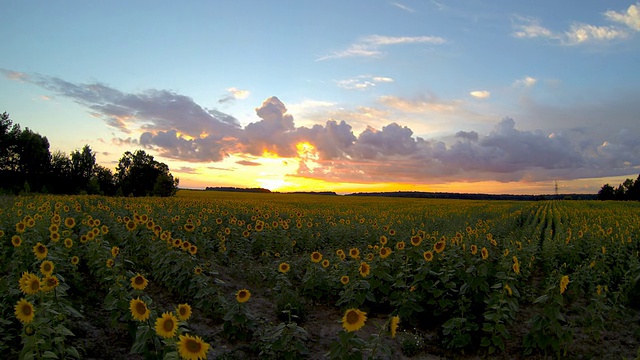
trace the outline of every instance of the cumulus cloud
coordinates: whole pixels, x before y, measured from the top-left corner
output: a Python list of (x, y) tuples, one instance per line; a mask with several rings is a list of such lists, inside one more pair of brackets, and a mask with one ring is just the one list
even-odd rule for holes
[(470, 94), (472, 97), (480, 99), (485, 99), (490, 97), (490, 92), (486, 90), (477, 90), (475, 91), (471, 91)]
[(246, 99), (250, 94), (251, 93), (247, 90), (241, 90), (234, 87), (232, 87), (227, 89), (228, 94), (226, 95), (222, 98), (218, 100), (218, 103), (226, 103), (234, 100), (241, 99)]
[(517, 80), (514, 82), (514, 86), (517, 86), (530, 87), (536, 84), (537, 83), (537, 79), (530, 76), (526, 76), (522, 78)]
[(349, 90), (364, 90), (368, 88), (375, 87), (379, 83), (389, 83), (395, 81), (391, 78), (387, 77), (376, 76), (362, 75), (357, 77), (343, 80), (336, 81), (338, 87)]
[[(512, 20), (514, 30), (511, 35), (517, 38), (542, 38), (552, 40), (564, 45), (570, 46), (596, 42), (603, 43), (627, 38), (629, 35), (625, 29), (611, 25), (598, 25), (575, 22), (565, 31), (553, 31), (541, 25), (540, 20), (531, 17), (519, 16), (514, 16)], [(640, 18), (637, 5), (632, 5), (628, 8), (626, 13), (622, 13), (610, 10), (604, 13), (605, 19), (626, 25), (633, 30), (640, 31)]]
[(621, 23), (626, 25), (633, 30), (640, 31), (640, 2), (629, 6), (625, 13), (613, 11), (613, 10), (605, 11), (604, 15), (607, 19), (614, 22)]
[[(265, 99), (261, 105), (255, 108), (256, 120), (242, 128), (232, 116), (213, 109), (204, 109), (187, 96), (164, 90), (150, 90), (139, 93), (124, 93), (101, 83), (77, 84), (58, 79), (39, 76), (20, 76), (58, 95), (67, 97), (86, 107), (90, 112), (115, 128), (129, 131), (127, 139), (113, 138), (113, 143), (148, 148), (165, 157), (196, 163), (218, 162), (231, 155), (247, 156), (246, 160), (238, 160), (237, 165), (257, 166), (265, 153), (299, 163), (295, 175), (342, 182), (400, 182), (423, 183), (449, 181), (482, 181), (555, 180), (635, 174), (640, 166), (640, 140), (636, 135), (640, 129), (635, 114), (615, 114), (629, 118), (615, 131), (601, 131), (606, 124), (594, 130), (590, 127), (573, 127), (551, 131), (518, 129), (513, 118), (502, 118), (487, 134), (468, 129), (460, 129), (447, 141), (416, 136), (410, 127), (395, 122), (365, 127), (356, 135), (351, 124), (343, 119), (335, 118), (308, 126), (298, 126), (282, 101), (274, 96)], [(448, 112), (456, 103), (438, 100), (435, 96), (425, 96), (410, 100), (388, 96), (379, 99), (380, 107), (397, 112), (427, 114), (434, 111)], [(614, 113), (590, 111), (589, 116), (599, 116), (602, 124)], [(301, 156), (299, 143), (310, 144)], [(181, 168), (181, 172), (188, 172), (190, 168)]]
[(376, 35), (371, 35), (362, 38), (357, 42), (349, 46), (347, 49), (330, 53), (321, 57), (316, 60), (317, 61), (350, 57), (372, 57), (384, 55), (380, 48), (385, 46), (405, 44), (413, 44), (426, 43), (436, 45), (445, 43), (445, 39), (437, 36), (407, 36), (399, 37)]

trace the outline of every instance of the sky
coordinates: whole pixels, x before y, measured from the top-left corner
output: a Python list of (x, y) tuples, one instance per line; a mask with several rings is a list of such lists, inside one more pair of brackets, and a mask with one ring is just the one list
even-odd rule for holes
[(436, 1), (432, 0), (220, 1), (38, 1), (27, 0), (1, 2), (0, 112), (8, 111), (13, 121), (48, 138), (51, 151), (73, 152), (88, 144), (96, 152), (97, 162), (113, 170), (125, 151), (143, 150), (168, 166), (184, 188), (215, 186), (261, 187), (276, 191), (422, 191), (512, 194), (551, 194), (557, 186), (560, 193), (596, 193), (606, 182), (615, 186), (640, 172), (640, 3), (631, 1)]

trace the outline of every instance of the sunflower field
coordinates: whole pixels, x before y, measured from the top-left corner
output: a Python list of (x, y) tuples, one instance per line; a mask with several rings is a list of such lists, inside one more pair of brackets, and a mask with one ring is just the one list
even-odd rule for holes
[(478, 358), (533, 358), (635, 357), (640, 343), (640, 203), (581, 201), (485, 201), (279, 194), (256, 194), (182, 190), (174, 198), (128, 198), (89, 196), (46, 196), (0, 197), (0, 352), (4, 358), (31, 359), (133, 358), (138, 359), (234, 359), (247, 358), (284, 359), (341, 359), (437, 357)]

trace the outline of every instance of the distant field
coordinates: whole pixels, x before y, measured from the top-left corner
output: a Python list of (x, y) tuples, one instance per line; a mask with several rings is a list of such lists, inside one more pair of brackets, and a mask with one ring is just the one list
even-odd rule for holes
[[(510, 358), (526, 356), (595, 357), (634, 357), (638, 348), (640, 287), (640, 202), (556, 201), (490, 201), (327, 196), (299, 194), (271, 194), (181, 190), (174, 198), (112, 198), (92, 196), (52, 196), (0, 197), (0, 229), (2, 278), (0, 282), (0, 352), (14, 358), (116, 358), (124, 356), (155, 358), (198, 357), (208, 353), (210, 358), (332, 358), (487, 357)], [(180, 304), (189, 304), (191, 317), (177, 311)]]

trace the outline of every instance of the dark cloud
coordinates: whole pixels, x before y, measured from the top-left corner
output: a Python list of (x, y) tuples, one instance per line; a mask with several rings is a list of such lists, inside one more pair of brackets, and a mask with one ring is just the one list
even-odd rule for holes
[[(157, 151), (160, 156), (192, 162), (218, 162), (231, 155), (262, 156), (265, 151), (287, 158), (298, 158), (297, 144), (308, 141), (313, 147), (299, 160), (298, 175), (336, 181), (381, 182), (411, 182), (424, 183), (448, 181), (480, 181), (557, 180), (635, 174), (640, 166), (640, 138), (638, 134), (637, 114), (621, 111), (608, 113), (622, 118), (620, 129), (608, 126), (607, 113), (598, 108), (590, 116), (601, 115), (600, 124), (593, 119), (587, 126), (575, 126), (579, 115), (590, 115), (579, 112), (562, 117), (560, 111), (531, 104), (540, 114), (546, 112), (554, 116), (555, 127), (546, 127), (547, 131), (518, 129), (515, 119), (505, 118), (486, 134), (465, 130), (457, 131), (450, 142), (417, 137), (409, 127), (392, 122), (378, 129), (369, 127), (356, 136), (351, 125), (342, 120), (331, 120), (308, 127), (297, 127), (283, 102), (275, 96), (268, 98), (255, 110), (258, 119), (242, 128), (234, 117), (214, 109), (205, 109), (186, 96), (165, 90), (150, 90), (139, 93), (124, 93), (103, 84), (75, 84), (60, 79), (3, 71), (8, 78), (33, 83), (85, 106), (109, 125), (129, 134), (140, 134), (139, 138), (113, 139), (113, 144), (133, 146), (138, 145)], [(403, 103), (401, 99), (388, 97), (386, 107), (414, 109), (414, 104)], [(242, 160), (236, 163), (245, 166), (257, 166), (257, 162)], [(434, 104), (421, 102), (420, 106), (429, 108)], [(568, 125), (561, 129), (562, 119), (566, 119)]]
[(239, 160), (241, 161), (236, 161), (237, 164), (245, 166), (259, 166), (263, 165), (261, 163), (245, 160)]

